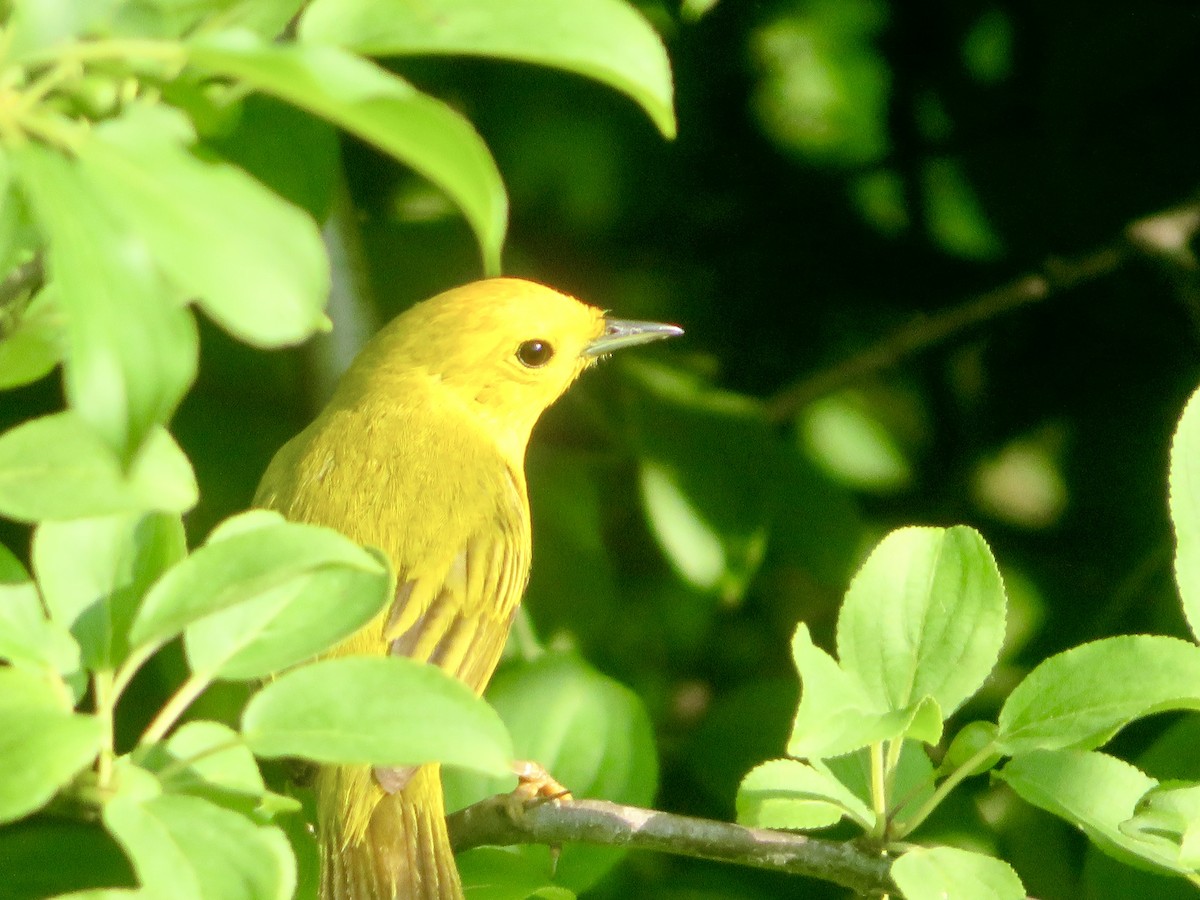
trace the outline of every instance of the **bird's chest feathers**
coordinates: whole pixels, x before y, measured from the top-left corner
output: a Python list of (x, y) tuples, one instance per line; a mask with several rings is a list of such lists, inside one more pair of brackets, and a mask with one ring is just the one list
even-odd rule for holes
[(333, 412), (306, 452), (300, 479), (306, 485), (298, 494), (324, 507), (308, 511), (312, 519), (336, 526), (358, 541), (382, 548), (399, 568), (420, 564), (458, 541), (465, 542), (481, 530), (499, 528), (511, 534), (527, 535), (529, 516), (521, 460), (512, 461), (476, 423), (452, 409), (425, 410), (419, 406), (392, 403), (388, 406), (373, 404)]

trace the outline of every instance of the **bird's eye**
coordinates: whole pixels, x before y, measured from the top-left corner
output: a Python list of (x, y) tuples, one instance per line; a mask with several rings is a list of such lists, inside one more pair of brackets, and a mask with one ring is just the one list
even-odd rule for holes
[(521, 343), (517, 349), (516, 355), (521, 364), (529, 368), (539, 368), (547, 364), (554, 354), (553, 347), (547, 342), (538, 338)]

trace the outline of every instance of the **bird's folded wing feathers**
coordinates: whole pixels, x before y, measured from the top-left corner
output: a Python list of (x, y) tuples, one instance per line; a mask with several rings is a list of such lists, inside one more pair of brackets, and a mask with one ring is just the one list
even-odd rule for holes
[(444, 669), (478, 692), (482, 690), (497, 663), (525, 585), (529, 552), (528, 537), (519, 521), (475, 533), (447, 567), (429, 573), (402, 573), (384, 636), (391, 654), (429, 662)]

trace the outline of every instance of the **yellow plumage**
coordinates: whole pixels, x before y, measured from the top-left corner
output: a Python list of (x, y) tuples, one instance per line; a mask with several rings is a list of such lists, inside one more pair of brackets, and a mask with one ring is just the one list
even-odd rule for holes
[[(319, 418), (278, 452), (263, 478), (255, 502), (295, 520), (334, 527), (361, 543), (380, 548), (390, 558), (397, 575), (396, 600), (386, 612), (335, 650), (335, 654), (403, 655), (437, 664), (481, 693), (497, 664), (528, 576), (531, 542), (523, 458), (531, 430), (542, 412), (600, 355), (617, 348), (679, 333), (673, 326), (608, 320), (600, 311), (542, 286), (516, 279), (490, 279), (451, 290), (412, 308), (384, 328), (359, 354)], [(366, 766), (324, 767), (317, 778), (323, 897), (329, 900), (444, 900), (463, 896), (446, 833), (438, 767), (432, 765), (409, 771), (373, 770)]]

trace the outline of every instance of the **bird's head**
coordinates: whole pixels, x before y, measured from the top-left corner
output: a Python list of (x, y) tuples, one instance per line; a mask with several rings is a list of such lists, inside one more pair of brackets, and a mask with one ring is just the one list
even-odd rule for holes
[(412, 307), (392, 322), (366, 347), (348, 376), (352, 381), (357, 368), (372, 371), (376, 379), (386, 371), (398, 374), (419, 370), (438, 383), (475, 415), (512, 450), (522, 449), (538, 417), (568, 388), (583, 370), (611, 351), (683, 333), (677, 326), (607, 318), (602, 311), (542, 285), (515, 278), (493, 278), (452, 289)]

